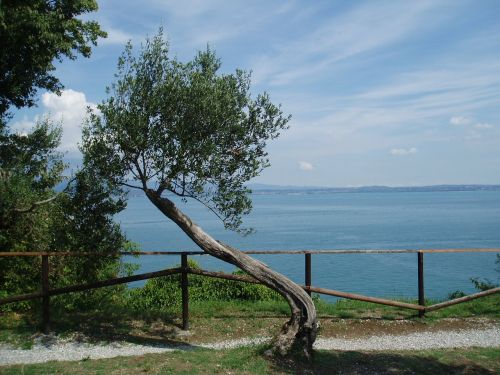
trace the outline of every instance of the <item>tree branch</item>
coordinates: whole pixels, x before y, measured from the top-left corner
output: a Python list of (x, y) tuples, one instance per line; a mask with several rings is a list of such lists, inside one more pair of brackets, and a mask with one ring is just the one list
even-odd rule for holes
[(139, 175), (139, 178), (142, 183), (143, 187), (143, 190), (147, 190), (147, 180), (143, 172), (139, 166), (139, 164), (136, 157), (135, 161), (134, 159), (134, 164), (136, 168)]
[(144, 188), (139, 186), (131, 185), (124, 182), (120, 182), (119, 184), (125, 186), (136, 189), (143, 190), (144, 190)]
[(129, 167), (127, 168), (130, 172), (135, 178), (140, 180), (140, 178), (138, 174), (134, 172), (136, 171), (132, 170), (134, 169)]
[[(192, 193), (185, 194), (187, 190), (183, 186), (183, 191), (182, 193), (178, 193), (175, 189), (167, 189), (175, 195), (186, 198), (191, 198), (197, 201), (203, 205), (207, 208), (214, 214), (225, 224), (225, 220), (217, 211), (202, 200), (198, 198)], [(173, 182), (177, 187), (179, 187), (177, 183)]]
[(39, 206), (49, 203), (56, 199), (61, 194), (66, 192), (67, 190), (76, 179), (76, 177), (73, 177), (72, 179), (68, 181), (68, 183), (64, 189), (60, 192), (57, 193), (53, 196), (47, 199), (39, 201), (32, 203), (30, 207), (22, 208), (14, 208), (14, 212), (21, 213), (27, 213), (31, 212), (36, 208)]
[(160, 197), (164, 190), (168, 188), (168, 182), (162, 179), (159, 183), (158, 189), (156, 191), (156, 195), (157, 193)]
[(24, 208), (14, 208), (14, 211), (20, 213), (27, 213), (32, 211), (37, 207), (44, 204), (48, 203), (56, 199), (62, 192), (56, 194), (50, 198), (32, 203), (30, 207)]

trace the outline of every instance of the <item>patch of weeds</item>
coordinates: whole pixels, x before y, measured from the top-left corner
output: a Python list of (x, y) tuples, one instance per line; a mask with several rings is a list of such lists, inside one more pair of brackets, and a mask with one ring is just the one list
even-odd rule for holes
[(357, 315), (353, 312), (345, 311), (340, 311), (336, 314), (339, 318), (346, 319), (354, 318)]
[(34, 344), (32, 340), (31, 341), (25, 340), (23, 340), (20, 344), (20, 349), (27, 350), (28, 350), (32, 349)]

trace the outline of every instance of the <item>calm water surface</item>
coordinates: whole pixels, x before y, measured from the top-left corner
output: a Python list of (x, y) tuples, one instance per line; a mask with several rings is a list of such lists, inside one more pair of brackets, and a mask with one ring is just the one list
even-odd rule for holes
[[(500, 191), (473, 191), (469, 192), (401, 192), (367, 193), (270, 193), (253, 195), (254, 210), (245, 220), (245, 225), (255, 229), (257, 233), (244, 237), (225, 230), (219, 220), (202, 205), (177, 203), (196, 222), (216, 238), (242, 250), (365, 249), (396, 249), (500, 247)], [(396, 296), (415, 297), (417, 293), (417, 254), (348, 254), (342, 255), (313, 255), (313, 285), (328, 288), (374, 296)], [(470, 277), (484, 277), (498, 283), (500, 273), (495, 271), (495, 253), (477, 254), (425, 254), (425, 269), (426, 297), (443, 299), (453, 290), (474, 291), (470, 281)], [(199, 250), (192, 241), (143, 197), (130, 197), (127, 209), (117, 217), (130, 240), (140, 244), (143, 250)], [(273, 268), (299, 282), (304, 282), (304, 255), (261, 255), (257, 257)], [(164, 256), (144, 256), (126, 259), (140, 264), (140, 273), (157, 270), (180, 263), (180, 257)], [(233, 271), (234, 267), (207, 256), (200, 256), (195, 258), (206, 269)]]

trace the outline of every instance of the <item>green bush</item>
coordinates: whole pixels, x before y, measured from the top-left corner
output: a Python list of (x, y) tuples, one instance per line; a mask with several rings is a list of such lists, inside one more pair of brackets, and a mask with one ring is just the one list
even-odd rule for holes
[[(55, 149), (58, 144), (59, 130), (47, 122), (36, 128), (26, 141), (37, 145), (47, 143), (42, 150), (49, 150), (34, 160), (31, 154), (18, 145), (10, 145), (14, 151), (6, 152), (5, 140), (0, 139), (0, 156), (7, 155), (4, 160), (11, 161), (8, 172), (2, 172), (3, 165), (0, 161), (0, 250), (7, 252), (23, 252), (32, 251), (93, 253), (93, 256), (49, 256), (49, 282), (51, 288), (87, 283), (129, 274), (133, 271), (132, 266), (121, 261), (120, 251), (138, 247), (129, 243), (117, 223), (113, 222), (113, 216), (125, 208), (125, 193), (113, 187), (105, 181), (96, 179), (89, 170), (81, 170), (76, 173), (74, 179), (59, 193), (55, 191), (54, 185), (62, 180), (61, 167), (53, 171), (48, 167), (57, 161), (62, 163)], [(41, 286), (41, 257), (0, 257), (0, 298), (39, 291)], [(126, 286), (115, 287), (61, 295), (53, 299), (52, 305), (67, 310), (93, 309), (103, 301), (123, 292)], [(1, 305), (0, 311), (19, 311), (40, 308), (40, 300), (33, 300)], [(42, 163), (38, 172), (28, 176), (15, 160), (21, 156), (32, 162), (31, 170)], [(53, 177), (41, 187), (37, 187), (48, 174)], [(54, 198), (45, 204), (30, 206), (35, 202)], [(20, 140), (12, 136), (13, 140), (23, 145)], [(35, 163), (40, 158), (43, 162)]]
[[(483, 279), (475, 277), (477, 278), (471, 278), (470, 280), (474, 286), (479, 292), (484, 291), (498, 287), (500, 284), (494, 282), (486, 278)], [(500, 273), (500, 254), (497, 254), (495, 263), (497, 264), (496, 271)]]
[(479, 292), (484, 291), (498, 287), (498, 284), (495, 283), (488, 279), (475, 278), (471, 278), (470, 281)]
[[(281, 300), (283, 297), (276, 292), (262, 285), (207, 277), (192, 274), (188, 276), (189, 288), (189, 297), (191, 301), (228, 301), (232, 300), (251, 301), (271, 301)], [(174, 307), (179, 307), (181, 304), (181, 291), (180, 287), (181, 275), (176, 275), (156, 278), (148, 280), (143, 287), (129, 290), (129, 304), (135, 309), (162, 310)], [(193, 260), (189, 260), (188, 264), (190, 268), (200, 268), (198, 264)], [(232, 274), (245, 274), (241, 271), (237, 271)]]
[(466, 296), (466, 295), (463, 291), (459, 290), (455, 290), (455, 291), (449, 293), (447, 297), (450, 300), (460, 298)]

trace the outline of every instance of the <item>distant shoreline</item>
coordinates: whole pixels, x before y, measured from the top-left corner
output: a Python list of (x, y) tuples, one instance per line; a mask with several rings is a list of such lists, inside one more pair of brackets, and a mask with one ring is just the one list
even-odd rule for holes
[[(249, 184), (248, 187), (252, 190), (252, 194), (260, 195), (263, 194), (317, 194), (340, 193), (383, 193), (406, 192), (460, 192), (483, 191), (500, 191), (500, 185), (482, 185), (478, 184), (456, 185), (440, 185), (418, 186), (403, 186), (399, 187), (379, 186), (345, 187), (321, 187), (269, 185), (267, 184)], [(130, 197), (143, 196), (142, 192), (137, 191), (133, 189), (124, 189), (128, 191)]]
[(247, 186), (256, 194), (273, 193), (359, 193), (371, 193), (394, 192), (449, 192), (472, 191), (500, 191), (500, 185), (483, 185), (477, 184), (455, 185), (440, 185), (418, 186), (403, 186), (399, 187), (379, 186), (345, 187), (320, 187), (268, 185), (262, 184), (251, 184)]

